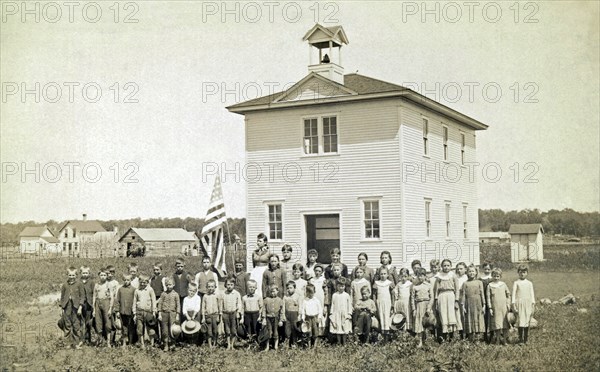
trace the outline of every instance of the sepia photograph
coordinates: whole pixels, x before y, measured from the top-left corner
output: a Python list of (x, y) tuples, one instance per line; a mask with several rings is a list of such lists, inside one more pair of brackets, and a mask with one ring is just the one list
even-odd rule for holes
[(0, 0), (0, 371), (443, 371), (600, 371), (600, 2), (583, 0), (409, 1), (304, 1), (100, 0), (92, 1)]

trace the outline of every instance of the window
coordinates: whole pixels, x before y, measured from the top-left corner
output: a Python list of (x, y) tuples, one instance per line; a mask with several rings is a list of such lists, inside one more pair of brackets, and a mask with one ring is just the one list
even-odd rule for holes
[(68, 230), (65, 230), (64, 234), (64, 238), (68, 238)]
[(338, 153), (338, 141), (337, 120), (337, 116), (323, 116), (318, 118), (307, 118), (303, 120), (303, 129), (304, 133), (303, 142), (303, 148), (304, 154), (321, 154)]
[(304, 119), (304, 154), (314, 154), (318, 153), (318, 122), (316, 118), (309, 119)]
[(463, 133), (461, 133), (461, 164), (464, 165), (465, 163), (465, 153), (466, 141), (465, 134)]
[(425, 218), (426, 236), (427, 238), (431, 237), (431, 219), (430, 214), (431, 204), (431, 200), (425, 200)]
[(269, 204), (268, 207), (268, 216), (269, 240), (282, 240), (282, 204)]
[(446, 237), (449, 238), (450, 236), (450, 203), (448, 202), (446, 202), (445, 207), (445, 211), (446, 229)]
[(76, 241), (73, 246), (75, 251), (79, 250), (78, 249), (78, 244)]
[(465, 239), (468, 237), (467, 232), (467, 205), (465, 204), (463, 204), (463, 238)]
[(448, 160), (448, 127), (443, 126), (443, 157), (444, 161)]
[(72, 237), (75, 238), (76, 236), (76, 231), (74, 228), (72, 232)]
[(424, 155), (429, 155), (428, 148), (428, 136), (429, 132), (428, 123), (428, 119), (424, 118), (422, 119), (423, 131), (423, 141), (424, 151)]
[(379, 200), (363, 200), (364, 212), (364, 237), (367, 239), (380, 239), (380, 215)]
[(66, 251), (67, 245), (67, 243), (65, 242), (63, 242), (63, 251)]
[(323, 132), (324, 152), (326, 153), (337, 152), (337, 119), (334, 115), (333, 117), (323, 117)]

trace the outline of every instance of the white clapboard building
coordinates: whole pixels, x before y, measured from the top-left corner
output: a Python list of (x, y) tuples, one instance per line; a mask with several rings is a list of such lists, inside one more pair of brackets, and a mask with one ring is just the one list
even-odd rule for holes
[(359, 253), (367, 252), (370, 266), (378, 266), (380, 251), (391, 251), (394, 265), (408, 267), (413, 258), (428, 261), (435, 258), (450, 258), (454, 263), (461, 261), (479, 263), (478, 216), (476, 185), (469, 173), (468, 164), (476, 161), (476, 131), (487, 129), (486, 125), (402, 86), (354, 73), (345, 74), (341, 62), (341, 49), (349, 41), (342, 26), (326, 27), (317, 24), (303, 36), (311, 51), (307, 76), (285, 91), (236, 104), (227, 109), (245, 117), (247, 206), (247, 234), (249, 263), (256, 234), (263, 232), (268, 236), (271, 249), (278, 253), (283, 242), (294, 246), (295, 259), (305, 262), (307, 249), (318, 249), (320, 262), (330, 262), (329, 249), (335, 246), (342, 249), (342, 261), (353, 266)]

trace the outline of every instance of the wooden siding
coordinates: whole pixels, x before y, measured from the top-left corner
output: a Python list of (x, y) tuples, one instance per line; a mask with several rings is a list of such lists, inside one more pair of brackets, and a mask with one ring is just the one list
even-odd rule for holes
[[(455, 263), (462, 261), (479, 265), (478, 218), (476, 176), (471, 181), (467, 168), (461, 165), (461, 133), (465, 133), (465, 162), (475, 162), (475, 134), (473, 130), (442, 116), (409, 102), (403, 102), (400, 109), (401, 127), (401, 151), (403, 174), (402, 190), (403, 198), (403, 213), (406, 217), (403, 239), (404, 245), (403, 263), (409, 263), (414, 259), (420, 259), (426, 267), (431, 259), (449, 258)], [(429, 149), (428, 156), (424, 156), (422, 121), (423, 116), (429, 119)], [(425, 198), (431, 199), (430, 219), (431, 223), (431, 238), (426, 237)], [(448, 126), (448, 161), (443, 161), (443, 126)], [(450, 237), (446, 238), (446, 223), (445, 208), (446, 202), (450, 202)], [(463, 234), (463, 204), (467, 204), (467, 240)]]
[[(359, 252), (365, 251), (371, 256), (370, 265), (377, 266), (379, 251), (389, 250), (398, 258), (401, 253), (401, 211), (399, 188), (400, 182), (398, 138), (398, 119), (397, 100), (329, 105), (248, 114), (246, 118), (247, 164), (262, 165), (263, 171), (269, 170), (265, 163), (277, 163), (272, 180), (264, 172), (260, 180), (254, 181), (247, 179), (247, 241), (249, 245), (249, 264), (257, 233), (266, 232), (266, 203), (270, 201), (282, 202), (283, 240), (270, 243), (271, 249), (278, 254), (283, 241), (294, 245), (294, 258), (305, 263), (306, 253), (303, 214), (336, 213), (340, 215), (340, 243), (342, 251), (342, 261), (354, 266)], [(339, 151), (337, 155), (305, 156), (302, 152), (302, 117), (337, 114)], [(362, 211), (360, 198), (381, 197), (381, 241), (367, 242), (362, 240)], [(289, 176), (287, 181), (281, 174), (286, 163)], [(302, 176), (296, 181), (297, 169), (301, 169)], [(310, 168), (319, 167), (318, 177)], [(330, 180), (325, 178), (335, 172)]]

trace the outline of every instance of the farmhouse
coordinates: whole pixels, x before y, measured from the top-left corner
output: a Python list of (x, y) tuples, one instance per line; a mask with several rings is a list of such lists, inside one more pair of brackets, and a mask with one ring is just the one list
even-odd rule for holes
[(87, 220), (87, 214), (82, 214), (82, 220), (73, 220), (67, 221), (60, 227), (57, 235), (62, 247), (62, 252), (63, 256), (81, 256), (81, 247), (82, 241), (93, 238), (91, 237), (98, 232), (104, 232), (106, 231), (102, 225), (96, 220)]
[(261, 231), (267, 235), (272, 250), (279, 252), (284, 241), (294, 247), (295, 259), (305, 262), (307, 249), (317, 249), (321, 263), (330, 263), (329, 248), (341, 247), (343, 262), (354, 263), (359, 252), (368, 252), (370, 266), (379, 266), (379, 253), (384, 250), (391, 251), (395, 265), (408, 267), (413, 259), (428, 260), (444, 257), (457, 261), (479, 263), (478, 213), (475, 183), (465, 176), (467, 164), (476, 160), (476, 131), (487, 129), (486, 125), (402, 86), (354, 73), (344, 74), (341, 59), (341, 48), (349, 42), (342, 26), (326, 27), (316, 24), (303, 38), (310, 46), (308, 74), (288, 90), (229, 106), (227, 110), (245, 116), (247, 183), (247, 222), (248, 262), (251, 262), (252, 244)]
[(85, 236), (81, 238), (80, 252), (80, 256), (87, 258), (110, 257), (124, 256), (124, 252), (120, 248), (118, 230), (116, 226), (112, 231), (99, 231), (90, 236)]
[(509, 229), (509, 231), (511, 242), (511, 258), (512, 262), (531, 261), (543, 261), (543, 228), (541, 224), (512, 224)]
[(479, 237), (480, 243), (487, 243), (498, 244), (509, 243), (510, 241), (510, 234), (507, 232), (479, 232)]
[(118, 241), (126, 247), (127, 256), (141, 254), (148, 256), (166, 256), (187, 254), (198, 247), (199, 240), (194, 232), (190, 232), (180, 228), (134, 228), (132, 227), (125, 232)]
[(37, 227), (25, 227), (23, 231), (19, 234), (20, 242), (20, 253), (33, 254), (61, 253), (59, 241), (47, 226), (39, 226)]

